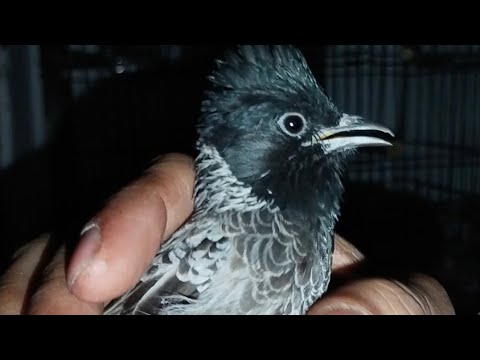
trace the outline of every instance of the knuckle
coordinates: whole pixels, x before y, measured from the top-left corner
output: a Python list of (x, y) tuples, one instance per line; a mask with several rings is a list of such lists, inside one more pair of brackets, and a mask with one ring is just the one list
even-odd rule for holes
[(44, 234), (31, 241), (26, 244), (25, 244), (15, 251), (15, 252), (12, 257), (12, 263), (16, 262), (19, 259), (23, 257), (33, 250), (46, 247), (50, 239), (50, 235), (48, 234)]

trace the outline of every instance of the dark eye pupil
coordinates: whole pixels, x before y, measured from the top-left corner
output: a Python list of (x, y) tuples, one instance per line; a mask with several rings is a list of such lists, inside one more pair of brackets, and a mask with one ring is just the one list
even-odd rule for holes
[(285, 118), (284, 123), (285, 128), (291, 133), (294, 134), (300, 133), (303, 128), (304, 124), (302, 119), (298, 116), (289, 116)]

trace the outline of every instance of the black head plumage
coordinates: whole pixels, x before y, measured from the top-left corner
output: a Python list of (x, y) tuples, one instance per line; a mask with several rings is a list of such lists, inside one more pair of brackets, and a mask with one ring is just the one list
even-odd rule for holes
[(202, 117), (198, 126), (200, 142), (214, 146), (226, 161), (234, 175), (241, 181), (252, 187), (255, 194), (261, 198), (274, 200), (280, 207), (298, 208), (309, 211), (318, 211), (318, 205), (329, 203), (336, 207), (341, 190), (339, 177), (347, 151), (328, 153), (318, 140), (319, 146), (304, 146), (314, 139), (318, 139), (323, 129), (330, 129), (339, 125), (343, 116), (319, 85), (301, 52), (293, 46), (273, 45), (244, 45), (226, 54), (224, 58), (218, 61), (209, 78), (211, 85), (207, 91), (202, 106)]

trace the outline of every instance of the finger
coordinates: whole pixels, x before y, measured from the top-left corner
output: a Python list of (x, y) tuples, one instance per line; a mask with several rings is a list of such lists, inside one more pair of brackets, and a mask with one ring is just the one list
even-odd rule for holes
[(85, 229), (82, 239), (73, 256), (68, 269), (68, 282), (70, 290), (80, 299), (91, 302), (107, 302), (125, 292), (136, 283), (149, 265), (162, 241), (169, 237), (189, 216), (193, 208), (193, 190), (195, 174), (192, 159), (184, 155), (172, 154), (162, 158), (157, 164), (150, 169), (144, 177), (122, 191), (110, 201), (104, 209), (94, 217)]
[(334, 275), (341, 275), (346, 274), (353, 271), (364, 259), (363, 254), (350, 243), (336, 233), (334, 240), (335, 244), (333, 256), (332, 271)]
[(453, 306), (445, 290), (436, 280), (424, 275), (414, 275), (407, 285), (394, 280), (380, 279), (364, 279), (346, 285), (338, 289), (321, 299), (310, 309), (309, 314), (318, 315), (443, 315), (451, 315), (455, 313)]
[(39, 285), (29, 301), (26, 314), (37, 315), (97, 315), (102, 313), (103, 309), (103, 304), (90, 303), (82, 301), (68, 291), (65, 275), (66, 255), (64, 246), (57, 251), (51, 262), (42, 271), (39, 281)]
[(47, 246), (49, 238), (48, 235), (44, 235), (29, 243), (16, 252), (12, 264), (0, 279), (0, 315), (17, 315), (21, 314), (25, 304), (30, 284), (35, 275), (37, 267), (41, 261), (44, 252)]

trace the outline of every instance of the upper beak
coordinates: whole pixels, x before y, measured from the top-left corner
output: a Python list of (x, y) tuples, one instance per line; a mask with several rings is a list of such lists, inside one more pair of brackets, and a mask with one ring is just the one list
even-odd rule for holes
[(312, 139), (301, 144), (305, 147), (320, 144), (322, 145), (326, 153), (330, 153), (334, 151), (341, 151), (353, 148), (372, 146), (393, 146), (390, 142), (384, 140), (371, 134), (366, 133), (379, 132), (383, 134), (387, 134), (393, 137), (395, 136), (393, 132), (387, 128), (377, 124), (363, 122), (357, 117), (344, 115), (340, 121), (339, 125), (335, 127), (323, 128), (312, 136)]

